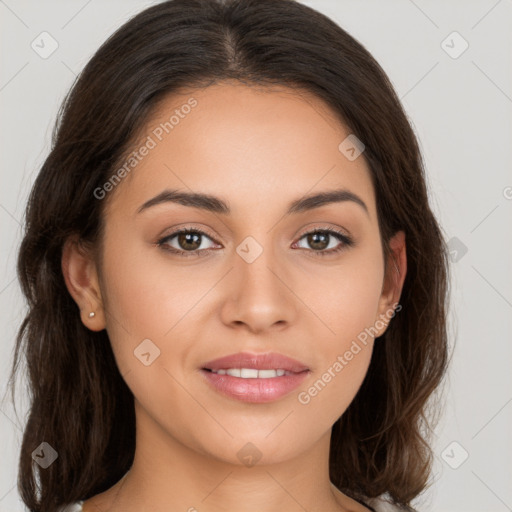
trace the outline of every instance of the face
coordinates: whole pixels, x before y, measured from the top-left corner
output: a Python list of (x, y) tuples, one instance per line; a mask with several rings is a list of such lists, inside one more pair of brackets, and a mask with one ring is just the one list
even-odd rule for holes
[[(320, 99), (283, 88), (264, 89), (225, 83), (166, 98), (149, 121), (140, 143), (136, 166), (127, 165), (121, 181), (106, 195), (105, 225), (101, 266), (97, 266), (99, 315), (86, 321), (91, 329), (107, 328), (119, 369), (135, 397), (138, 421), (143, 417), (176, 443), (220, 460), (241, 464), (240, 449), (248, 442), (255, 446), (263, 463), (282, 461), (302, 452), (326, 435), (354, 398), (367, 372), (375, 338), (383, 333), (396, 299), (385, 287), (384, 264), (373, 188), (364, 155), (351, 159), (338, 146), (350, 134)], [(248, 372), (223, 375), (222, 369), (251, 368), (251, 359), (210, 364), (213, 360), (244, 352), (250, 355), (279, 354), (302, 364), (283, 375)], [(286, 360), (264, 359), (259, 369), (282, 369)], [(204, 200), (176, 196), (176, 192), (212, 196)], [(330, 202), (306, 198), (323, 193), (332, 194)], [(207, 370), (215, 366), (222, 371), (216, 374)]]

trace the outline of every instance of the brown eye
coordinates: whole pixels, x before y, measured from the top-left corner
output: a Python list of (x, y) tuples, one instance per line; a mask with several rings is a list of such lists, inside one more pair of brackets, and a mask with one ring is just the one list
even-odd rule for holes
[(317, 255), (321, 256), (336, 253), (353, 245), (353, 240), (343, 233), (333, 229), (317, 229), (315, 230), (304, 234), (300, 239), (306, 241), (306, 247), (298, 245), (301, 248), (310, 249)]
[(329, 244), (329, 239), (330, 235), (324, 232), (315, 232), (307, 235), (307, 241), (310, 246), (314, 249), (319, 250), (323, 250), (327, 248)]
[(177, 236), (177, 240), (178, 244), (182, 249), (187, 250), (195, 250), (199, 248), (201, 244), (201, 235), (197, 233), (179, 233)]
[(212, 250), (212, 246), (205, 246), (205, 240), (212, 240), (210, 236), (200, 230), (194, 229), (186, 229), (174, 232), (158, 241), (157, 245), (170, 252), (183, 256), (195, 256), (204, 255), (208, 253)]

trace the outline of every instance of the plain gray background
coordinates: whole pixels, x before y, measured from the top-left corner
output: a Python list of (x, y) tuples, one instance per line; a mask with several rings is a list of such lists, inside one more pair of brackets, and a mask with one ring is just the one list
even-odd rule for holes
[[(512, 0), (435, 1), (417, 0), (311, 0), (303, 2), (328, 15), (370, 50), (388, 74), (401, 99), (420, 140), (427, 169), (432, 204), (452, 249), (452, 303), (450, 315), (450, 337), (455, 350), (445, 390), (444, 416), (435, 431), (435, 463), (431, 488), (415, 503), (420, 510), (442, 512), (512, 512), (512, 388), (511, 381), (512, 283), (511, 258), (512, 162)], [(0, 483), (0, 511), (13, 512), (25, 510), (16, 492), (18, 450), (22, 434), (20, 424), (26, 411), (26, 398), (19, 401), (20, 421), (16, 417), (5, 391), (15, 336), (24, 313), (24, 304), (15, 276), (16, 253), (20, 241), (23, 212), (30, 187), (49, 150), (51, 133), (58, 108), (76, 75), (103, 41), (123, 22), (152, 3), (135, 0), (80, 0), (54, 1), (0, 0), (1, 50), (0, 81), (1, 151), (0, 223), (1, 227), (0, 307), (2, 334), (0, 357), (2, 401), (0, 419), (1, 446)], [(42, 58), (30, 45), (41, 40), (41, 32), (48, 32), (59, 46), (48, 58)], [(51, 39), (46, 39), (45, 50), (51, 49)]]

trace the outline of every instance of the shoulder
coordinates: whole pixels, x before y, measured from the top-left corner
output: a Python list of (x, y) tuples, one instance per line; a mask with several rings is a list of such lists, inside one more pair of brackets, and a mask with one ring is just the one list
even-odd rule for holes
[(58, 512), (82, 512), (82, 509), (83, 501), (79, 501), (67, 505), (60, 508)]
[(376, 498), (369, 498), (365, 500), (365, 503), (371, 507), (377, 512), (416, 512), (410, 508), (403, 508), (393, 504), (388, 501), (385, 496), (380, 496)]
[[(404, 512), (404, 509), (394, 505), (382, 497), (366, 499), (365, 503), (371, 507), (377, 512)], [(83, 501), (78, 501), (65, 506), (60, 508), (58, 512), (82, 512), (83, 508)], [(405, 512), (413, 512), (412, 509), (405, 509)]]

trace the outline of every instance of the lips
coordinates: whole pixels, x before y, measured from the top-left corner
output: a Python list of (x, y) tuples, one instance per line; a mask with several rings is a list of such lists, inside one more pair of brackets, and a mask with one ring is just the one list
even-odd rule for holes
[(205, 363), (201, 373), (211, 387), (222, 395), (227, 396), (235, 400), (253, 403), (263, 403), (275, 401), (287, 395), (301, 384), (306, 378), (310, 372), (309, 368), (301, 362), (277, 353), (258, 354), (238, 353)]
[(253, 354), (243, 352), (210, 361), (204, 364), (203, 369), (210, 370), (240, 369), (275, 370), (281, 369), (287, 372), (298, 373), (308, 370), (307, 366), (296, 360), (277, 353)]

